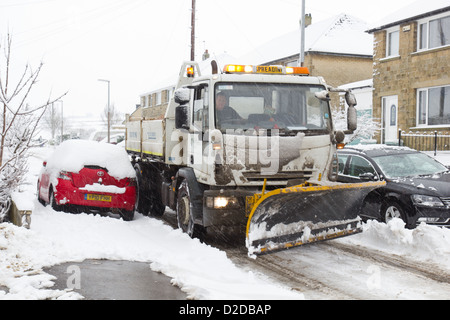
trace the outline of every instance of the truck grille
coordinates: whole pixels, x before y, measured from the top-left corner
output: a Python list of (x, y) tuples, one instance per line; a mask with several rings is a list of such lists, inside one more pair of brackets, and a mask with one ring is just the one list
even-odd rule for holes
[(256, 181), (263, 181), (266, 179), (269, 181), (284, 181), (298, 179), (303, 179), (307, 180), (311, 178), (314, 172), (310, 171), (298, 171), (296, 172), (287, 172), (279, 173), (272, 175), (265, 175), (258, 172), (243, 172), (243, 176), (249, 181), (251, 182)]

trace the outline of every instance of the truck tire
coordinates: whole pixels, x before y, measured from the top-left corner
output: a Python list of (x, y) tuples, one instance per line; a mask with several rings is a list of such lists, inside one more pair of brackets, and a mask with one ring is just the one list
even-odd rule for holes
[(177, 202), (177, 209), (176, 211), (178, 226), (183, 232), (188, 234), (192, 238), (199, 238), (202, 242), (205, 234), (205, 227), (201, 226), (194, 223), (192, 212), (191, 198), (190, 197), (188, 183), (185, 178), (181, 183), (178, 189)]
[(142, 169), (137, 163), (134, 168), (135, 168), (136, 176), (136, 201), (135, 205), (136, 211), (144, 215), (144, 216), (148, 216), (150, 209), (150, 199), (147, 198), (148, 192), (146, 185), (147, 185), (143, 178)]
[(121, 217), (124, 221), (132, 221), (134, 218), (134, 210), (128, 211), (124, 210), (120, 210), (119, 212)]
[(150, 207), (149, 210), (149, 214), (154, 217), (160, 217), (164, 215), (165, 211), (165, 206), (161, 201), (159, 198), (151, 197)]

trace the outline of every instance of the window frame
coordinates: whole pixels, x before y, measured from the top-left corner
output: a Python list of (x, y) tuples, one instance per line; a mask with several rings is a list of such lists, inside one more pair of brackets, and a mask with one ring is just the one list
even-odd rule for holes
[(340, 161), (340, 157), (347, 157), (345, 160), (344, 167), (342, 172), (339, 172), (339, 175), (345, 177), (352, 179), (356, 179), (361, 180), (360, 176), (355, 176), (350, 174), (350, 168), (354, 158), (359, 158), (363, 160), (369, 164), (373, 171), (374, 172), (366, 172), (374, 174), (374, 179), (380, 181), (381, 178), (376, 168), (370, 160), (363, 156), (354, 154), (350, 154), (342, 153), (343, 154), (338, 154), (338, 161)]
[[(429, 121), (429, 108), (430, 94), (430, 90), (435, 89), (444, 88), (448, 88), (450, 91), (450, 84), (448, 85), (437, 86), (431, 87), (421, 88), (417, 89), (416, 100), (416, 126), (423, 128), (433, 128), (450, 127), (450, 122), (445, 124), (430, 125), (428, 119)], [(422, 123), (421, 112), (425, 117), (425, 123)], [(423, 108), (421, 102), (425, 102), (425, 106)]]
[[(387, 58), (391, 58), (400, 56), (400, 28), (401, 27), (397, 26), (386, 30), (386, 48), (385, 57)], [(399, 34), (398, 35), (397, 49), (396, 53), (391, 53), (392, 49), (391, 39), (391, 35), (395, 33)]]
[[(440, 14), (425, 18), (417, 21), (417, 52), (421, 52), (431, 50), (433, 50), (446, 47), (450, 47), (450, 43), (442, 46), (432, 47), (430, 49), (430, 38), (431, 40), (430, 33), (431, 31), (430, 26), (430, 22), (437, 20), (446, 18), (450, 18), (450, 14), (449, 12), (445, 12)], [(421, 27), (422, 25), (426, 25), (426, 31), (427, 33), (424, 39), (425, 41), (425, 46), (421, 48), (421, 41), (423, 36)]]

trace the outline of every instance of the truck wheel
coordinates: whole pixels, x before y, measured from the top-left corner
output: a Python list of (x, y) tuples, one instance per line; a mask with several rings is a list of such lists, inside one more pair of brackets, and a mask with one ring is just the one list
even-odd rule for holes
[(134, 210), (129, 211), (123, 210), (121, 210), (119, 211), (120, 215), (124, 221), (132, 221), (134, 218)]
[(147, 188), (145, 188), (145, 183), (142, 176), (140, 166), (136, 165), (135, 167), (136, 177), (136, 200), (135, 205), (136, 211), (137, 211), (145, 216), (148, 216), (150, 208), (150, 202), (148, 198), (146, 196), (147, 192)]
[(177, 203), (177, 211), (176, 209), (178, 226), (183, 232), (188, 234), (192, 238), (199, 238), (202, 242), (205, 232), (203, 227), (194, 223), (192, 212), (191, 201), (189, 193), (188, 184), (186, 180), (183, 180), (178, 190)]
[(162, 200), (158, 199), (152, 198), (152, 200), (150, 206), (149, 213), (154, 217), (160, 217), (164, 215), (165, 211), (165, 205), (160, 201)]

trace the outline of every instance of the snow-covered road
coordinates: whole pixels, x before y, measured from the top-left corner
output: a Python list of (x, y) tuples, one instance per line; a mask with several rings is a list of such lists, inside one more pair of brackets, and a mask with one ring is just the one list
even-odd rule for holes
[(414, 230), (407, 230), (401, 221), (394, 221), (388, 225), (372, 221), (364, 226), (364, 232), (353, 236), (267, 255), (254, 259), (248, 258), (241, 248), (228, 248), (222, 250), (189, 238), (163, 221), (137, 215), (135, 221), (125, 222), (114, 217), (106, 217), (83, 214), (74, 215), (54, 211), (49, 207), (44, 207), (34, 200), (37, 177), (43, 157), (49, 150), (37, 149), (30, 163), (30, 173), (27, 182), (15, 196), (16, 200), (33, 207), (31, 229), (18, 228), (10, 224), (0, 224), (0, 299), (82, 299), (79, 294), (71, 290), (52, 290), (54, 277), (42, 271), (45, 267), (66, 262), (81, 261), (85, 259), (103, 259), (147, 262), (152, 270), (159, 271), (172, 278), (172, 284), (178, 286), (193, 299), (415, 299), (450, 299), (450, 230), (423, 225)]

